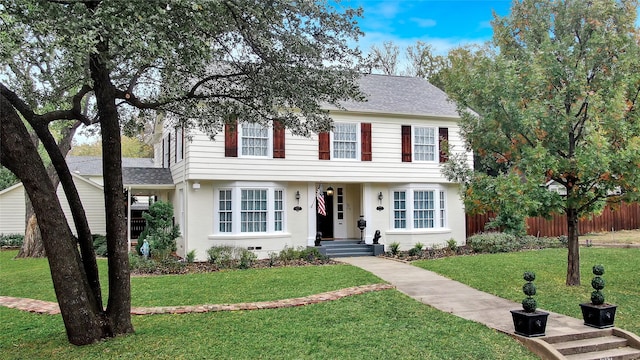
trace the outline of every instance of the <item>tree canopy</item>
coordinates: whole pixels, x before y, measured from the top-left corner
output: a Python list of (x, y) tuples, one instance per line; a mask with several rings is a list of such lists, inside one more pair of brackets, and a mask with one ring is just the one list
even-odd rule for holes
[[(493, 47), (460, 58), (446, 78), (447, 89), (458, 104), (463, 115), (462, 132), (469, 146), (480, 157), (484, 170), (492, 176), (472, 177), (465, 194), (465, 200), (469, 207), (519, 212), (520, 217), (530, 213), (548, 214), (558, 212), (567, 214), (569, 246), (566, 284), (574, 285), (580, 284), (577, 220), (581, 217), (599, 211), (606, 201), (618, 201), (637, 197), (640, 184), (640, 121), (637, 110), (640, 87), (640, 62), (637, 32), (635, 25), (637, 5), (636, 0), (566, 1), (515, 1), (509, 16), (495, 17)], [(546, 191), (545, 185), (553, 182), (565, 189), (559, 193)], [(499, 207), (503, 200), (511, 204), (511, 209)]]
[[(326, 103), (338, 106), (341, 100), (362, 100), (356, 80), (360, 73), (360, 51), (352, 46), (361, 34), (356, 22), (361, 10), (335, 8), (322, 1), (293, 2), (282, 0), (266, 2), (250, 0), (194, 1), (8, 0), (0, 4), (0, 122), (0, 162), (19, 177), (23, 183), (39, 219), (46, 218), (40, 226), (58, 300), (70, 343), (81, 345), (133, 331), (130, 316), (130, 289), (121, 160), (121, 128), (140, 128), (139, 124), (162, 114), (166, 122), (179, 122), (187, 129), (198, 128), (213, 137), (231, 117), (261, 123), (277, 119), (295, 134), (307, 135), (330, 127), (331, 121), (323, 107)], [(99, 124), (103, 156), (109, 283), (107, 307), (103, 309), (96, 263), (91, 241), (91, 233), (70, 173), (51, 133), (50, 123), (61, 120), (77, 120), (87, 124)], [(20, 117), (32, 127), (46, 150), (59, 177), (73, 215), (77, 239), (72, 234), (60, 208), (53, 186), (37, 186), (47, 181), (35, 147), (28, 145), (29, 135)]]

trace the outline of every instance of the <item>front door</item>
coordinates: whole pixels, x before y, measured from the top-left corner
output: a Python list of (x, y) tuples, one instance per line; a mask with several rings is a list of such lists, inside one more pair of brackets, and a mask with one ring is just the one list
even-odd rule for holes
[(334, 233), (333, 229), (334, 223), (333, 218), (334, 220), (334, 194), (328, 195), (326, 191), (323, 192), (324, 200), (324, 206), (326, 215), (321, 214), (319, 207), (320, 204), (316, 204), (316, 228), (317, 232), (321, 232), (323, 239), (334, 238)]
[(334, 233), (334, 237), (338, 239), (343, 239), (347, 238), (347, 225), (346, 198), (345, 187), (337, 186), (335, 192), (334, 201), (335, 199), (335, 207), (336, 207), (334, 212), (335, 216)]

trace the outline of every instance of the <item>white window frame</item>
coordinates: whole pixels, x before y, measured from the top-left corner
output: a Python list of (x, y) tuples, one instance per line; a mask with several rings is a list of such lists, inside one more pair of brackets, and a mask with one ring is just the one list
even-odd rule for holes
[[(390, 223), (393, 231), (400, 231), (423, 232), (449, 230), (447, 226), (447, 190), (441, 186), (437, 185), (410, 184), (410, 185), (398, 187), (390, 189), (392, 200), (390, 215)], [(426, 192), (433, 194), (432, 207), (424, 209), (415, 209), (416, 192)], [(416, 211), (425, 211), (429, 212), (434, 216), (431, 220), (433, 226), (422, 227), (418, 227), (416, 223)], [(401, 202), (396, 202), (396, 193), (405, 193), (405, 198), (403, 202), (405, 206), (404, 208), (397, 208)], [(397, 218), (398, 212), (404, 212), (405, 218)], [(402, 219), (404, 223), (404, 227), (398, 227), (402, 223)]]
[[(284, 187), (275, 183), (254, 183), (237, 182), (224, 186), (214, 187), (214, 212), (213, 231), (214, 235), (241, 235), (248, 236), (254, 234), (281, 234), (286, 232), (286, 191)], [(242, 202), (241, 198), (243, 190), (266, 190), (266, 231), (243, 231), (242, 226)], [(220, 211), (221, 191), (231, 195), (231, 210)], [(230, 231), (222, 231), (221, 226), (221, 214), (231, 212)], [(276, 193), (282, 196), (276, 198)], [(276, 204), (280, 202), (280, 209)]]
[[(439, 161), (439, 131), (437, 127), (423, 126), (413, 126), (412, 133), (412, 156), (414, 162), (427, 162), (431, 163)], [(418, 142), (418, 137), (422, 138), (422, 134), (418, 133), (424, 130), (425, 131), (431, 131), (433, 135), (432, 138), (434, 143), (429, 143), (425, 141), (421, 142)], [(426, 148), (431, 146), (433, 149), (433, 153), (429, 153), (418, 149)], [(424, 154), (426, 158), (418, 158), (418, 155), (421, 155)]]
[[(361, 157), (361, 138), (360, 123), (342, 122), (335, 122), (334, 125), (334, 130), (330, 132), (331, 154), (331, 159), (341, 161), (350, 161), (359, 160)], [(335, 129), (346, 125), (351, 126), (355, 126), (355, 150), (354, 157), (338, 157), (336, 152), (337, 150), (336, 141), (336, 134)], [(345, 143), (348, 141), (344, 141)]]
[[(273, 126), (268, 126), (260, 124), (247, 122), (241, 122), (238, 127), (238, 156), (245, 158), (273, 158)], [(251, 126), (262, 127), (267, 133), (266, 142), (265, 155), (254, 155), (244, 154), (246, 142), (247, 142), (248, 138), (245, 133), (247, 131), (245, 126)]]

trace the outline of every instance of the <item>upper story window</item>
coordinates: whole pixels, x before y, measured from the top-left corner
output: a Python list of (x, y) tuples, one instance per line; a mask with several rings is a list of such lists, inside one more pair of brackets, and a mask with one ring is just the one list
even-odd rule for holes
[(163, 138), (162, 146), (163, 156), (162, 161), (163, 167), (168, 168), (171, 164), (170, 158), (171, 150), (171, 134), (170, 132), (165, 135), (167, 136)]
[(421, 162), (436, 162), (443, 163), (448, 160), (448, 153), (449, 129), (445, 127), (435, 128), (437, 127), (423, 127), (407, 125), (401, 125), (401, 162), (410, 162), (414, 161)]
[(258, 124), (246, 122), (238, 122), (237, 120), (225, 124), (225, 157), (240, 157), (279, 158), (285, 158), (285, 129), (281, 122), (273, 121), (273, 126), (265, 126)]
[(333, 157), (336, 159), (357, 159), (358, 137), (358, 124), (354, 123), (336, 123), (333, 132)]
[(393, 191), (393, 225), (394, 229), (404, 229), (409, 230), (446, 228), (446, 191), (435, 189), (407, 188), (409, 189), (400, 189)]
[(366, 161), (372, 161), (372, 130), (371, 123), (335, 123), (334, 128), (332, 132), (322, 132), (318, 134), (318, 157), (320, 160), (341, 159), (348, 159)]
[(240, 139), (241, 156), (246, 156), (265, 157), (269, 156), (271, 147), (270, 134), (270, 129), (259, 124), (253, 123), (243, 123), (242, 122), (239, 141)]
[(435, 161), (437, 145), (436, 134), (436, 129), (431, 127), (414, 127), (414, 161)]

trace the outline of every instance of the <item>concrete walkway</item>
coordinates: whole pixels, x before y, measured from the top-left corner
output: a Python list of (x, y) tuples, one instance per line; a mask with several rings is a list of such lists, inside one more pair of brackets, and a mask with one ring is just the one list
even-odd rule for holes
[[(463, 284), (449, 279), (432, 272), (399, 261), (377, 257), (353, 257), (336, 259), (370, 272), (395, 286), (397, 290), (423, 303), (465, 319), (481, 323), (489, 327), (514, 336), (513, 322), (510, 310), (521, 309), (521, 304), (479, 291)], [(598, 331), (583, 324), (583, 320), (555, 313), (550, 312), (546, 329), (546, 336), (553, 336)]]

